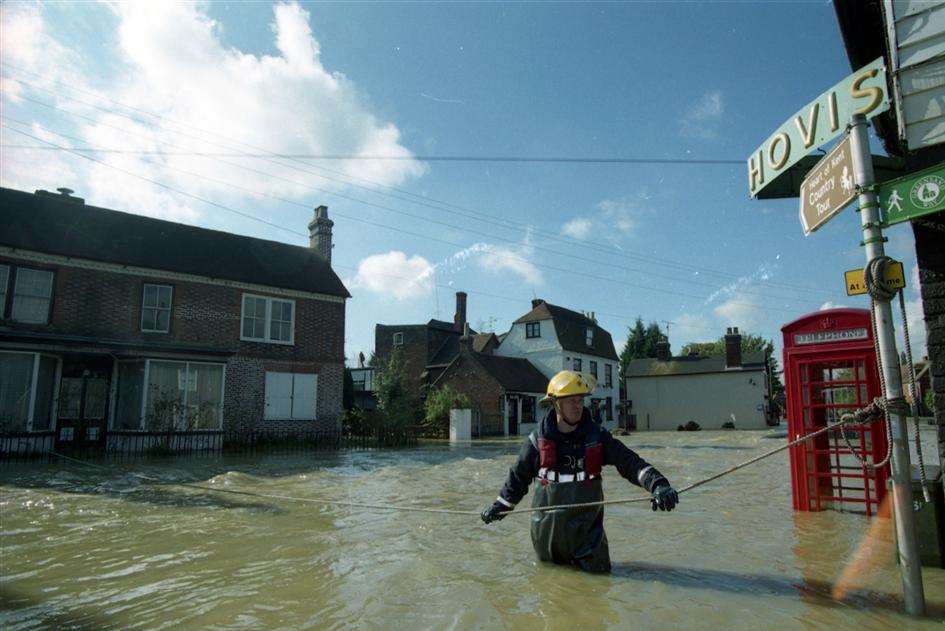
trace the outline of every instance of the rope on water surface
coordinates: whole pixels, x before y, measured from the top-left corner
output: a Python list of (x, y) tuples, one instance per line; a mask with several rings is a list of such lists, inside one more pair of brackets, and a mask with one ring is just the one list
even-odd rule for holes
[[(370, 509), (470, 516), (479, 516), (479, 511), (400, 505), (370, 503), (269, 494), (212, 487), (191, 483), (178, 482), (170, 484), (203, 491), (232, 494), (236, 495), (323, 505)], [(691, 484), (678, 489), (677, 493), (682, 494), (785, 450), (849, 423), (861, 423), (883, 411), (881, 400), (877, 399), (867, 406), (845, 415), (836, 423), (827, 426)], [(587, 508), (597, 506), (650, 502), (651, 497), (636, 497), (581, 503), (536, 507), (521, 508), (505, 513), (507, 515), (526, 514), (556, 510)], [(106, 471), (111, 471), (106, 467), (50, 451), (49, 453), (63, 459)], [(169, 483), (159, 478), (139, 473), (131, 473), (131, 475), (147, 482)]]

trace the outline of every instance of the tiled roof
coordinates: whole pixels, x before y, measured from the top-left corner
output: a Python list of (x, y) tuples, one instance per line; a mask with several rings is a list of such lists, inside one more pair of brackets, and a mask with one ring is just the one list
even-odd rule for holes
[(202, 228), (89, 205), (54, 194), (36, 194), (0, 187), (0, 215), (4, 227), (0, 232), (0, 245), (43, 253), (180, 273), (186, 273), (234, 281), (348, 298), (350, 294), (327, 262), (310, 248)]
[[(619, 360), (610, 333), (602, 328), (595, 322), (581, 313), (545, 302), (541, 302), (529, 312), (516, 320), (514, 324), (553, 319), (559, 342), (564, 350), (596, 356), (614, 360)], [(588, 346), (586, 342), (586, 328), (594, 329), (592, 345)]]
[[(627, 377), (642, 377), (731, 372), (737, 369), (725, 369), (725, 356), (682, 356), (674, 357), (667, 361), (649, 358), (632, 360), (629, 365), (627, 371)], [(743, 355), (741, 370), (754, 371), (765, 369), (765, 356), (763, 350)]]

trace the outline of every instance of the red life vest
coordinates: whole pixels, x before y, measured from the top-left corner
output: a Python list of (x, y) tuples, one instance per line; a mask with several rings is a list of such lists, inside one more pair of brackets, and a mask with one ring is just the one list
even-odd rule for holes
[(600, 433), (599, 428), (595, 423), (585, 438), (583, 458), (578, 459), (575, 474), (562, 474), (558, 472), (558, 466), (557, 447), (555, 441), (548, 439), (534, 431), (530, 435), (531, 441), (539, 451), (540, 466), (538, 478), (542, 480), (542, 484), (546, 484), (550, 481), (559, 482), (584, 481), (600, 477), (603, 463), (603, 446), (600, 440)]

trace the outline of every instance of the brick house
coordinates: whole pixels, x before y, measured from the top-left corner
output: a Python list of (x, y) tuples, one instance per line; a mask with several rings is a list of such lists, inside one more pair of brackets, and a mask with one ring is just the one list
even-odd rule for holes
[(619, 388), (617, 371), (619, 361), (610, 333), (599, 326), (593, 314), (587, 315), (548, 303), (541, 299), (533, 299), (531, 310), (516, 320), (509, 331), (504, 335), (495, 353), (500, 356), (525, 358), (545, 376), (546, 381), (565, 368), (592, 374), (599, 384), (591, 396), (591, 405), (600, 407), (603, 424), (609, 429), (615, 428), (615, 408), (618, 401)]
[(466, 292), (457, 292), (453, 323), (432, 319), (425, 324), (375, 325), (375, 358), (377, 366), (385, 366), (393, 349), (398, 348), (402, 350), (410, 393), (416, 399), (424, 398), (425, 391), (459, 353), (459, 338), (467, 331), (471, 332), (473, 348), (479, 352), (492, 352), (500, 343), (494, 334), (477, 334), (469, 329), (466, 318), (467, 296)]
[(431, 384), (431, 388), (439, 388), (447, 385), (468, 397), (472, 405), (473, 414), (472, 427), (474, 436), (490, 436), (495, 435), (510, 436), (526, 434), (535, 428), (540, 412), (537, 407), (538, 400), (544, 395), (549, 380), (526, 359), (494, 355), (490, 352), (478, 352), (474, 346), (475, 336), (467, 335), (458, 339), (458, 353)]
[(0, 432), (28, 439), (54, 437), (56, 447), (81, 444), (120, 450), (130, 436), (150, 431), (238, 432), (340, 428), (345, 302), (350, 295), (331, 267), (331, 222), (323, 205), (315, 209), (308, 248), (185, 225), (87, 205), (65, 188), (58, 194), (38, 190), (35, 194), (0, 188), (0, 212), (4, 227), (0, 234)]

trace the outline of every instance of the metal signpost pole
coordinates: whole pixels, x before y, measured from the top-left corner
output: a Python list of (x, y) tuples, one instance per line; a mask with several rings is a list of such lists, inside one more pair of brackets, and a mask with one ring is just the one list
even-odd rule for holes
[[(905, 419), (899, 412), (888, 414), (891, 425), (891, 470), (893, 506), (906, 612), (917, 616), (925, 614), (925, 603), (920, 562), (916, 537), (911, 479), (911, 467)], [(884, 240), (880, 226), (878, 197), (873, 191), (874, 175), (868, 137), (868, 122), (863, 114), (855, 114), (852, 119), (850, 132), (856, 182), (860, 186), (859, 203), (867, 263), (877, 257), (884, 256)], [(885, 380), (885, 391), (883, 395), (887, 401), (903, 398), (899, 363), (894, 334), (891, 304), (885, 301), (876, 301), (875, 334), (878, 340)]]

